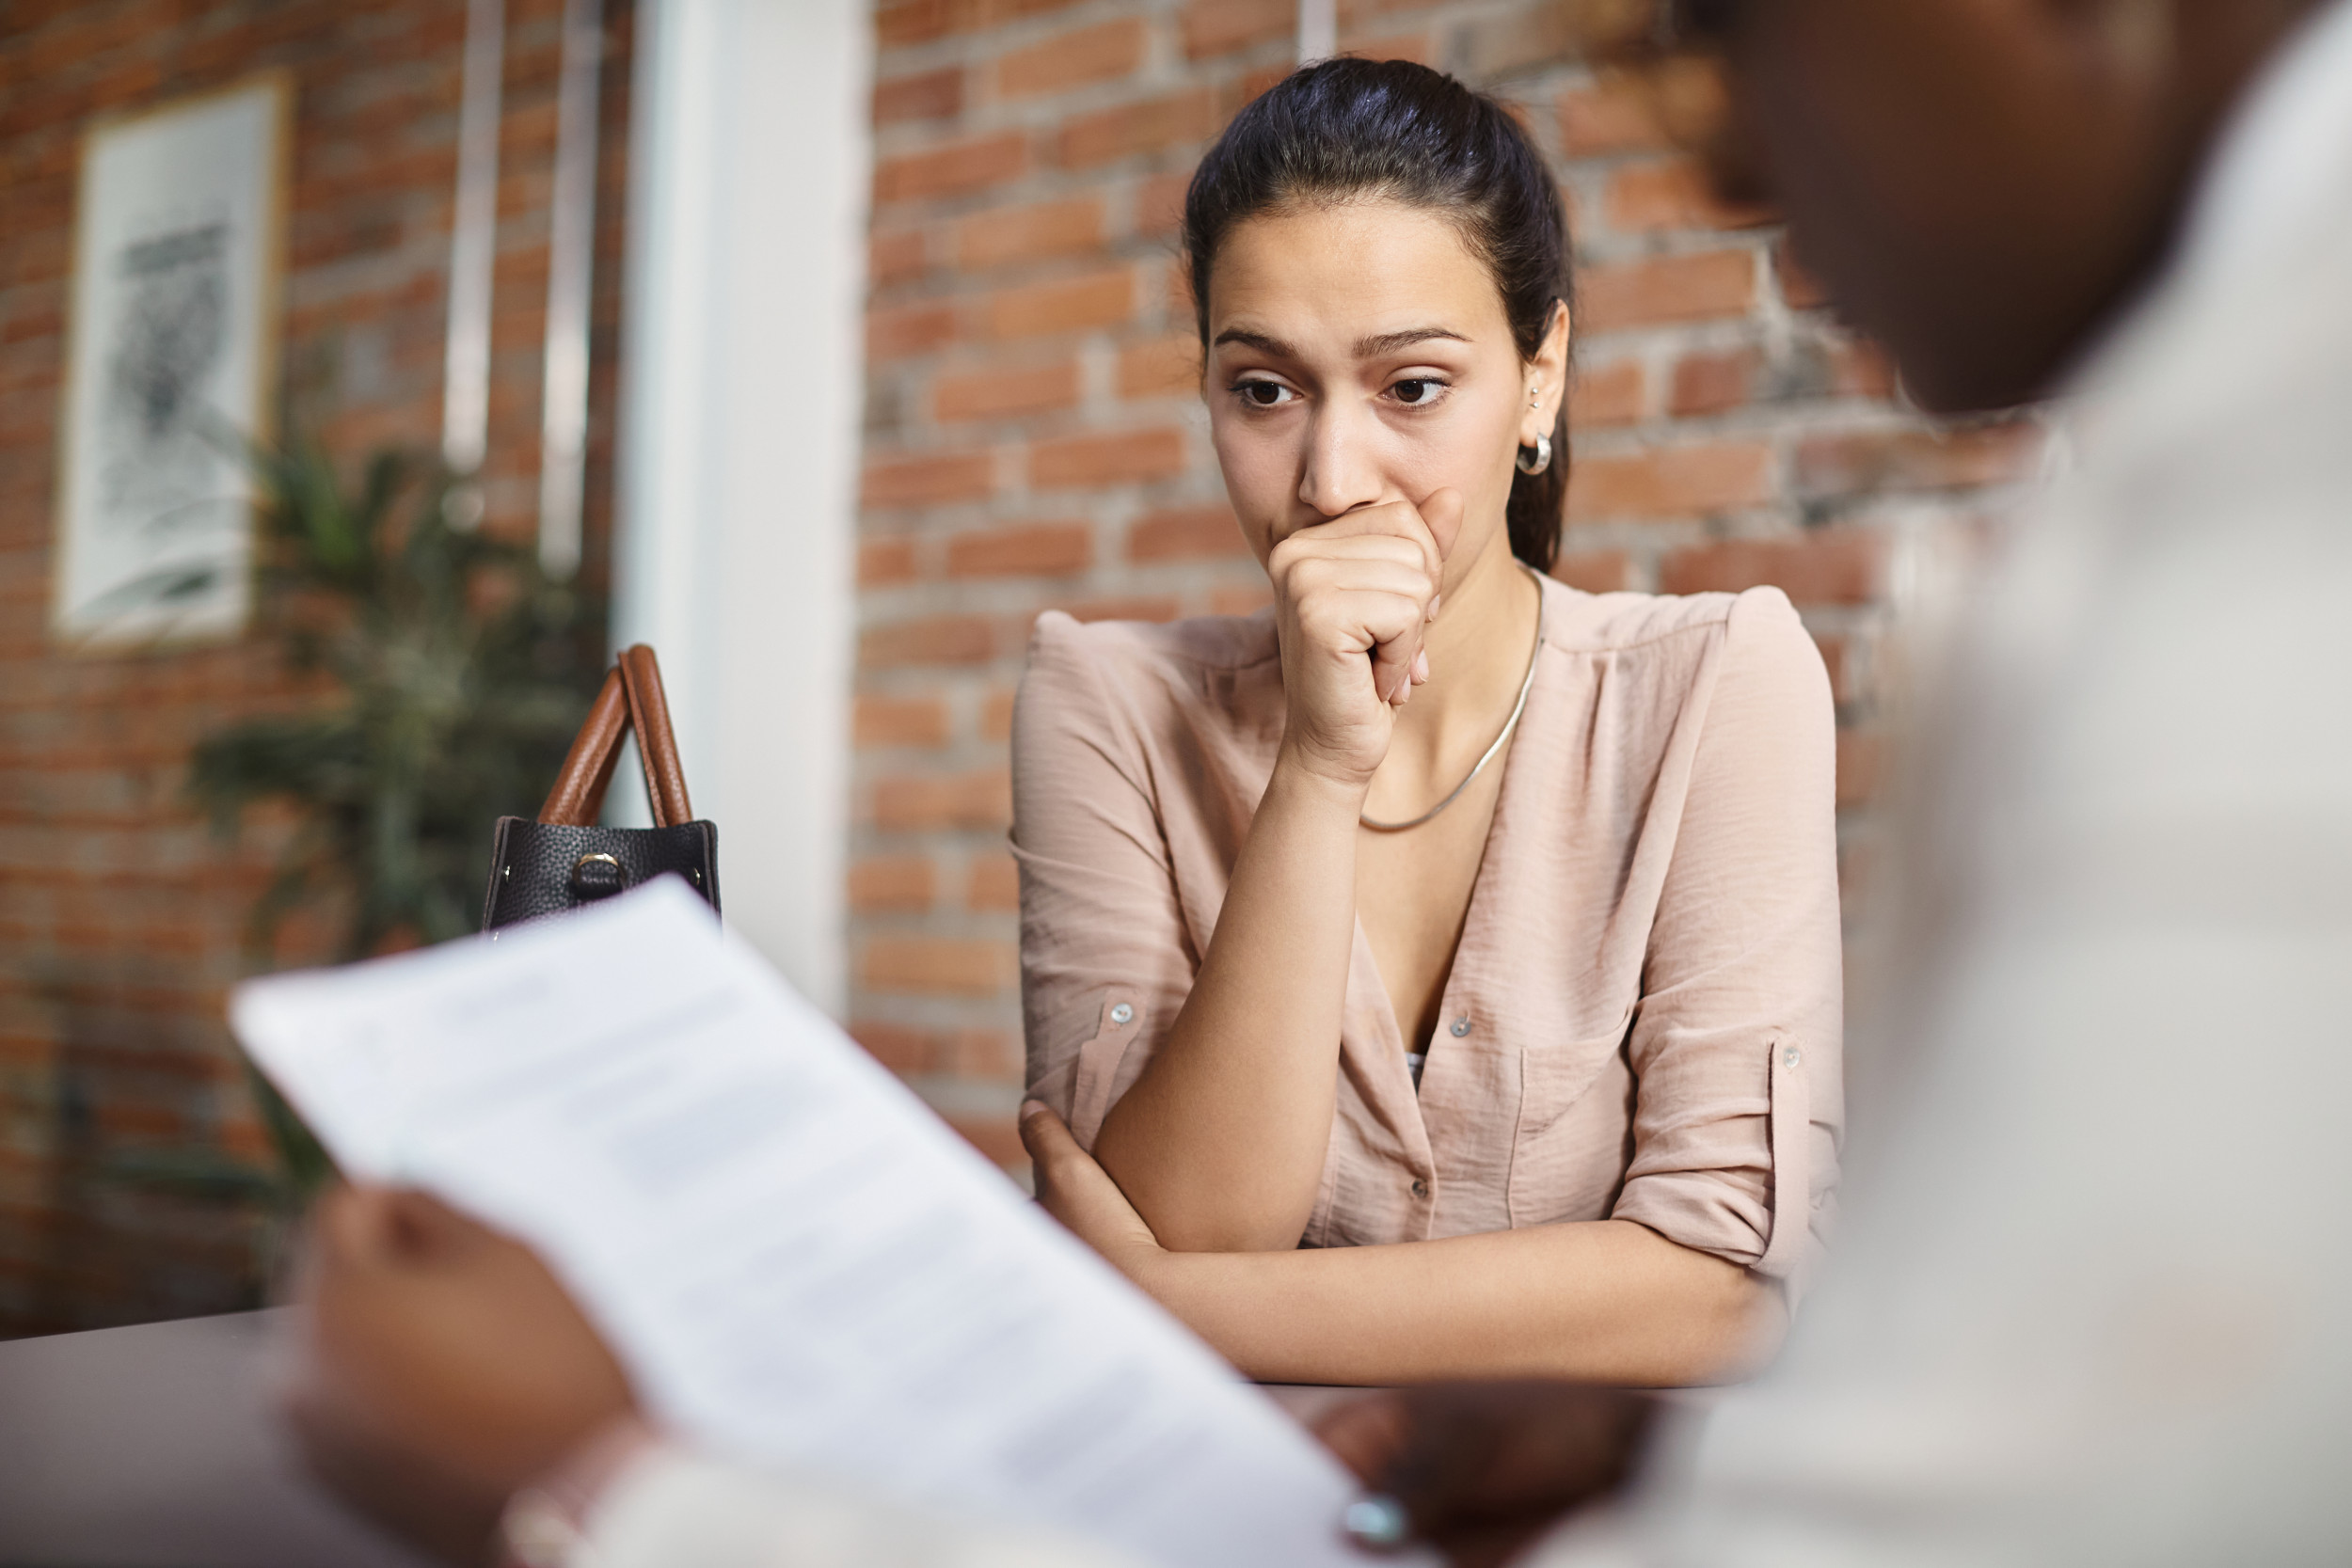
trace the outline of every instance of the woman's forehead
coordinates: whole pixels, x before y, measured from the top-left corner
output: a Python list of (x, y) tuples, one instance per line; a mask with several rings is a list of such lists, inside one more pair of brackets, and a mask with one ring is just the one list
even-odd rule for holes
[(1302, 346), (1311, 337), (1318, 347), (1356, 344), (1435, 325), (1473, 343), (1508, 332), (1500, 294), (1486, 266), (1467, 246), (1457, 227), (1439, 214), (1390, 201), (1369, 200), (1287, 207), (1246, 220), (1230, 230), (1216, 255), (1209, 277), (1209, 332), (1212, 342), (1237, 330)]

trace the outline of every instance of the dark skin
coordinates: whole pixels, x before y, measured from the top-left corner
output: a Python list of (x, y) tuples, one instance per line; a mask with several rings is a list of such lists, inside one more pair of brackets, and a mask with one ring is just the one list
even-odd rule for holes
[[(1718, 42), (1729, 77), (1738, 160), (1717, 159), (1736, 196), (1766, 195), (1788, 215), (1793, 242), (1850, 320), (1889, 348), (1915, 397), (1932, 409), (1955, 412), (2010, 406), (2047, 393), (2162, 266), (2221, 122), (2315, 0), (1712, 0), (1704, 8), (1728, 23)], [(1647, 1421), (1620, 1391), (1561, 1385), (1493, 1384), (1417, 1388), (1374, 1397), (1327, 1417), (1321, 1434), (1370, 1486), (1399, 1497), (1419, 1534), (1462, 1564), (1497, 1561), (1567, 1512), (1608, 1494), (1629, 1470)]]
[(355, 1508), (445, 1561), (490, 1562), (499, 1517), (509, 1497), (612, 1422), (636, 1413), (636, 1401), (615, 1357), (549, 1270), (526, 1247), (419, 1191), (337, 1186), (315, 1205), (299, 1292), (305, 1338), (280, 1399), (304, 1460), (322, 1481)]
[(1740, 0), (1724, 42), (1738, 120), (1807, 266), (1829, 285), (1846, 317), (1891, 350), (1915, 398), (1940, 412), (2015, 405), (2045, 393), (2162, 264), (2217, 128), (2247, 85), (2315, 0)]
[[(1915, 397), (1944, 411), (2005, 407), (2048, 390), (2161, 265), (2219, 123), (2313, 0), (1707, 0), (1734, 24), (1723, 41), (1738, 125), (1808, 265), (1829, 285), (1848, 318), (1890, 348)], [(559, 1284), (521, 1247), (419, 1195), (354, 1191), (323, 1203), (308, 1297), (313, 1338), (290, 1405), (311, 1464), (346, 1497), (454, 1561), (479, 1560), (505, 1497), (634, 1404), (615, 1361)], [(1640, 1397), (1594, 1386), (1521, 1383), (1425, 1387), (1373, 1396), (1327, 1417), (1321, 1435), (1371, 1485), (1399, 1497), (1419, 1532), (1469, 1564), (1501, 1561), (1565, 1512), (1613, 1491), (1634, 1464), (1652, 1409)]]

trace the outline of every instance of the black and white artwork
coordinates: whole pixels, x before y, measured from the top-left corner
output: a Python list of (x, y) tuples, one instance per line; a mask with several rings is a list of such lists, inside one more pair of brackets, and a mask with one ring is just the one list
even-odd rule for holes
[(270, 78), (98, 128), (86, 142), (80, 177), (71, 354), (65, 394), (54, 625), (60, 639), (78, 645), (109, 646), (234, 637), (249, 612), (254, 500), (246, 444), (266, 435), (282, 228), (285, 83)]

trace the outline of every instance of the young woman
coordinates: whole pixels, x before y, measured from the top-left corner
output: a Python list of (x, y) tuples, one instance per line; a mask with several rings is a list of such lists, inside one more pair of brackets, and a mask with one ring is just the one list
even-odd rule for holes
[(1184, 221), (1212, 433), (1234, 511), (1275, 591), (1270, 612), (1158, 626), (1040, 620), (1012, 742), (1030, 1095), (1025, 1124), (1046, 1206), (1251, 1375), (1272, 1382), (1370, 1383), (1524, 1373), (1668, 1385), (1734, 1376), (1772, 1342), (1834, 1190), (1840, 1117), (1840, 974), (1831, 702), (1820, 657), (1783, 595), (1584, 595), (1549, 579), (1566, 467), (1567, 264), (1560, 199), (1537, 152), (1499, 105), (1421, 66), (1339, 59), (1300, 71), (1241, 113), (1195, 175)]

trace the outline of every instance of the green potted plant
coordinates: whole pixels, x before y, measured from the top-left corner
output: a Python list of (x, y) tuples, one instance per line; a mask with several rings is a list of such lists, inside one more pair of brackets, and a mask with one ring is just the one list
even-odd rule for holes
[[(248, 927), (249, 948), (262, 964), (285, 918), (306, 906), (341, 912), (334, 952), (344, 959), (468, 934), (478, 927), (494, 822), (501, 813), (533, 815), (587, 709), (604, 663), (601, 618), (575, 587), (548, 578), (531, 546), (452, 523), (464, 492), (437, 466), (390, 451), (373, 457), (351, 487), (314, 445), (254, 453), (266, 517), (258, 583), (261, 626), (313, 699), (293, 709), (237, 721), (203, 738), (192, 754), (187, 788), (224, 835), (234, 835), (248, 806), (270, 800), (290, 808), (295, 826)], [(313, 1139), (258, 1075), (252, 1085), (279, 1157), (279, 1171), (262, 1172), (215, 1154), (149, 1155), (118, 1175), (258, 1201), (282, 1217), (300, 1206), (329, 1168)]]

